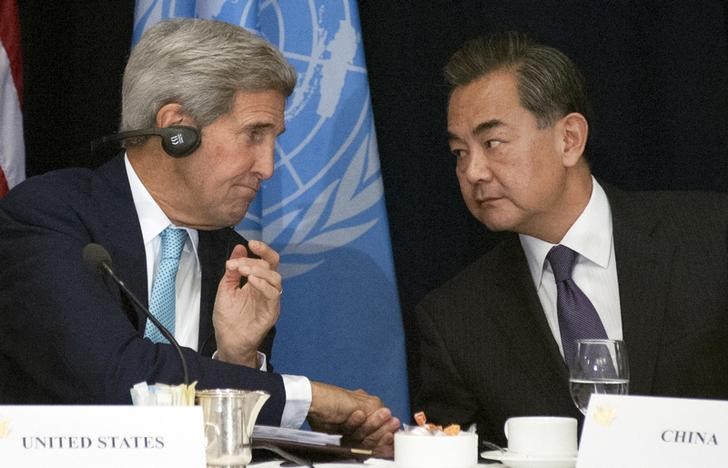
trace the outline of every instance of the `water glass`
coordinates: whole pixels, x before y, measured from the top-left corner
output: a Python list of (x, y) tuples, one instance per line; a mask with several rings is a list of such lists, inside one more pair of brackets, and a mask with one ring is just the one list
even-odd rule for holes
[(624, 342), (620, 340), (598, 339), (584, 339), (576, 341), (576, 355), (570, 370), (570, 391), (572, 399), (576, 406), (582, 413), (586, 414), (591, 395), (595, 393), (624, 395), (628, 393), (629, 383), (629, 368), (626, 348)]

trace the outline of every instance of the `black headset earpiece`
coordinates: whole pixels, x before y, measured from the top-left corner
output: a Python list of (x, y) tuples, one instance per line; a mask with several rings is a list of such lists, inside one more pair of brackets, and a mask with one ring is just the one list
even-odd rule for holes
[(201, 142), (201, 136), (200, 131), (196, 128), (188, 126), (172, 126), (163, 128), (153, 128), (121, 132), (101, 138), (91, 144), (92, 151), (96, 151), (100, 147), (110, 142), (123, 140), (130, 138), (145, 136), (160, 136), (162, 141), (162, 146), (166, 153), (173, 157), (184, 157), (189, 155), (199, 147)]

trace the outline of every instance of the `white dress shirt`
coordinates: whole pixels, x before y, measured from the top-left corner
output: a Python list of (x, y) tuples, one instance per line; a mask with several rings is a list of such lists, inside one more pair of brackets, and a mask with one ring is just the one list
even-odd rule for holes
[[(590, 199), (584, 210), (559, 243), (579, 253), (572, 274), (572, 279), (590, 300), (594, 306), (610, 339), (622, 339), (622, 328), (618, 281), (614, 248), (611, 211), (605, 192), (596, 180), (592, 178), (593, 187)], [(551, 248), (555, 245), (531, 236), (520, 234), (519, 238), (527, 259), (529, 269), (531, 274), (550, 329), (563, 355), (556, 303), (557, 291), (552, 269), (546, 257)]]
[[(199, 338), (201, 283), (201, 268), (197, 252), (199, 237), (197, 230), (185, 227), (188, 237), (182, 252), (176, 278), (176, 311), (174, 336), (180, 345), (197, 350)], [(151, 296), (153, 278), (160, 262), (161, 250), (161, 232), (170, 225), (175, 226), (164, 213), (143, 184), (125, 155), (125, 165), (134, 203), (141, 227), (146, 256), (148, 291)], [(282, 416), (281, 426), (299, 428), (304, 421), (311, 403), (311, 383), (306, 377), (282, 374), (286, 397), (286, 402)], [(265, 371), (267, 367), (265, 355), (259, 354), (260, 369)]]

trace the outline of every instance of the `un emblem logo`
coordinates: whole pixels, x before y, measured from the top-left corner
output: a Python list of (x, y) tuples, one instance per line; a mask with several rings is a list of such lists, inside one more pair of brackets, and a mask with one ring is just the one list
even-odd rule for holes
[(280, 272), (287, 279), (310, 271), (326, 262), (326, 254), (337, 248), (350, 246), (378, 224), (378, 232), (373, 235), (375, 249), (380, 241), (389, 246), (383, 192), (358, 15), (354, 0), (280, 1), (233, 0), (196, 2), (192, 0), (161, 2), (157, 0), (138, 0), (136, 9), (135, 39), (147, 27), (160, 19), (178, 16), (192, 16), (226, 21), (256, 31), (279, 48), (298, 73), (298, 82), (286, 110), (286, 131), (277, 142), (275, 175), (263, 184), (245, 219), (236, 228), (246, 238), (264, 240), (281, 254)]

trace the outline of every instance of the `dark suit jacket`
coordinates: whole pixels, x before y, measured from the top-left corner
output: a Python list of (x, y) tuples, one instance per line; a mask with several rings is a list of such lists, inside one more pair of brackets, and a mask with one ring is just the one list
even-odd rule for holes
[[(613, 232), (619, 287), (623, 332), (628, 352), (631, 373), (630, 394), (728, 399), (728, 198), (723, 194), (675, 193), (627, 193), (605, 186), (613, 215)], [(561, 415), (582, 418), (569, 397), (568, 371), (549, 328), (518, 239), (515, 233), (422, 301), (417, 310), (421, 337), (421, 388), (413, 408), (426, 411), (430, 420), (442, 423), (478, 424), (479, 438), (506, 445), (503, 428), (506, 418), (522, 415)]]
[[(115, 272), (146, 305), (148, 295), (145, 258), (142, 237), (122, 157), (117, 157), (97, 170), (67, 169), (32, 178), (21, 184), (0, 201), (0, 403), (50, 403), (119, 404), (130, 403), (129, 389), (137, 382), (182, 383), (183, 377), (178, 357), (171, 345), (156, 345), (142, 338), (146, 319), (109, 279), (89, 271), (82, 261), (82, 248), (91, 241), (100, 244), (110, 252)], [(217, 285), (224, 271), (224, 263), (232, 246), (245, 241), (230, 228), (216, 231), (200, 231), (198, 250), (202, 273), (199, 353), (187, 348), (183, 349), (189, 367), (190, 379), (198, 381), (197, 388), (228, 388), (261, 389), (271, 393), (271, 397), (264, 407), (259, 420), (266, 424), (279, 424), (285, 398), (281, 376), (209, 359), (215, 345), (212, 324), (212, 311)]]

